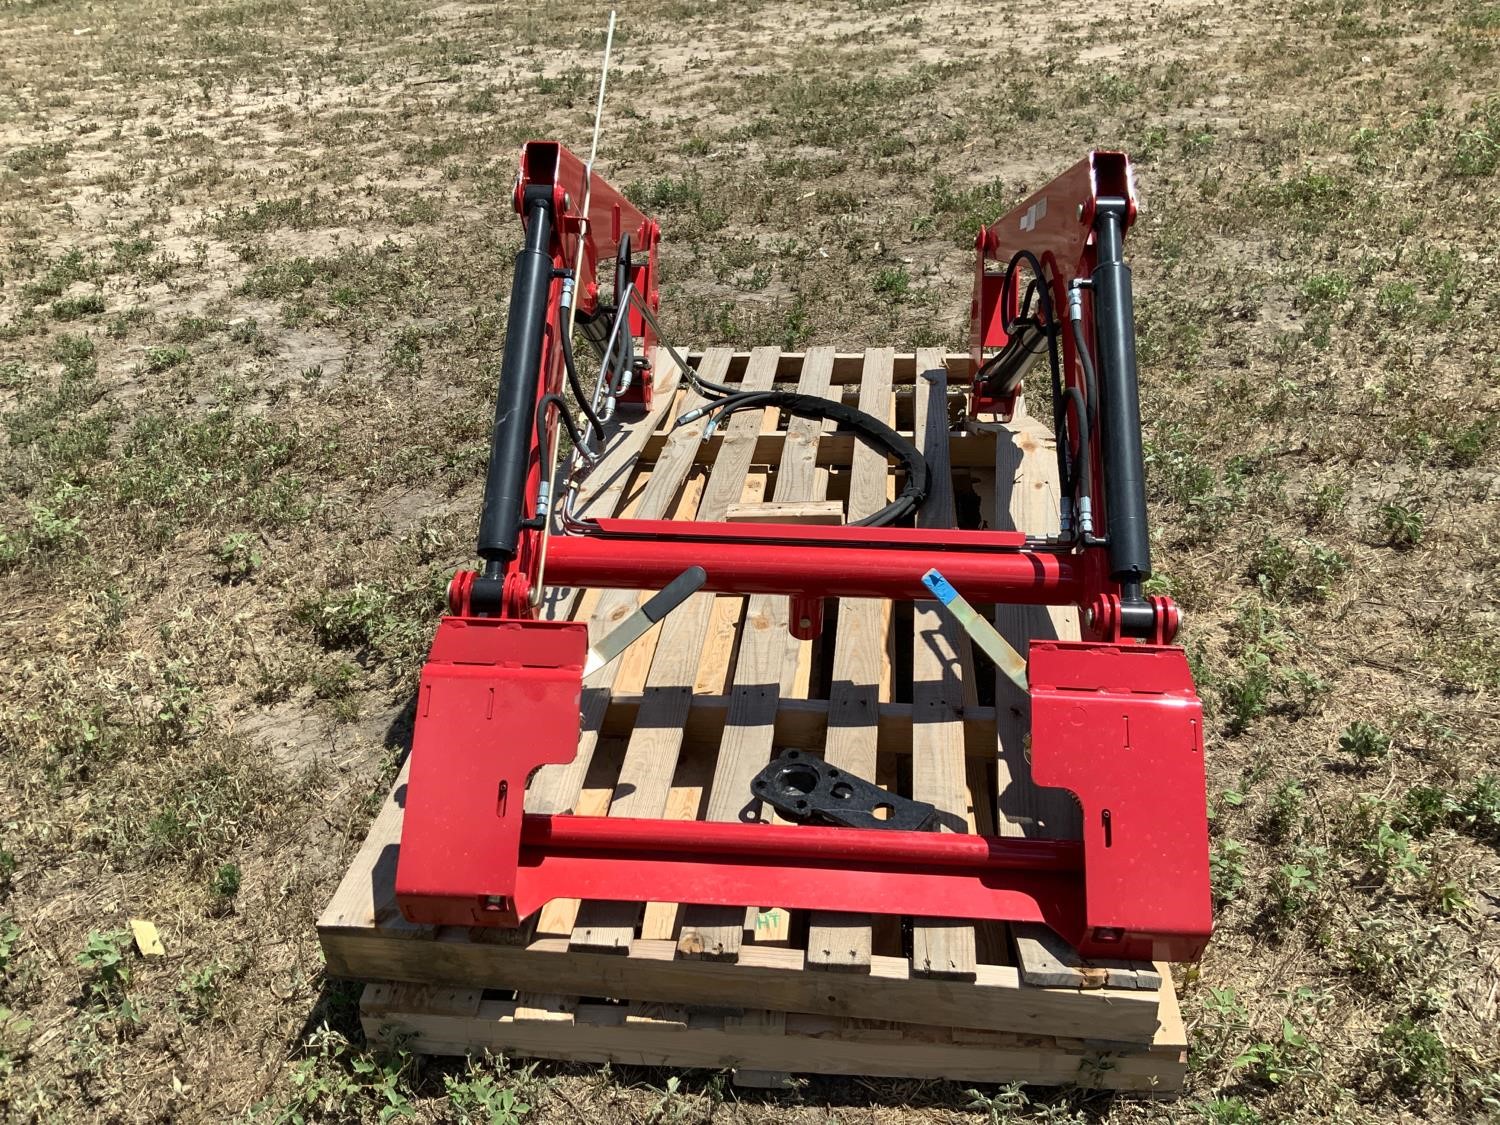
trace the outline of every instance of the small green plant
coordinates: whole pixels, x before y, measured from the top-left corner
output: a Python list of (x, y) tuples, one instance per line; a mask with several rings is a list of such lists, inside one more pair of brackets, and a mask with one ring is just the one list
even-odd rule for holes
[(1458, 803), (1454, 811), (1457, 825), (1461, 830), (1477, 839), (1493, 843), (1500, 842), (1500, 775), (1485, 774), (1475, 779), (1468, 791)]
[(214, 874), (211, 885), (212, 892), (219, 898), (231, 899), (238, 894), (242, 884), (242, 875), (239, 867), (232, 863), (226, 863), (219, 866)]
[(1446, 791), (1436, 787), (1419, 785), (1409, 790), (1402, 799), (1396, 822), (1398, 826), (1418, 838), (1425, 837), (1448, 821), (1458, 806)]
[(1297, 779), (1287, 779), (1278, 786), (1267, 803), (1261, 826), (1267, 838), (1274, 843), (1282, 842), (1290, 836), (1300, 821), (1305, 792)]
[(34, 1024), (32, 1020), (12, 1011), (9, 1007), (0, 1003), (0, 1079), (14, 1072), (17, 1057), (24, 1052)]
[(1379, 1036), (1376, 1059), (1380, 1068), (1396, 1088), (1409, 1095), (1437, 1087), (1446, 1080), (1449, 1072), (1448, 1049), (1436, 1033), (1421, 1026), (1410, 1017), (1402, 1017), (1384, 1028)]
[(1410, 281), (1393, 281), (1383, 286), (1378, 292), (1376, 298), (1376, 307), (1378, 311), (1398, 323), (1405, 320), (1415, 311), (1417, 304), (1416, 286)]
[(1338, 551), (1307, 539), (1289, 543), (1269, 536), (1251, 557), (1247, 574), (1268, 598), (1275, 600), (1326, 598), (1336, 582), (1348, 569), (1348, 563)]
[(1363, 765), (1388, 757), (1391, 743), (1390, 737), (1374, 724), (1359, 719), (1346, 727), (1339, 739), (1339, 748), (1341, 752), (1354, 758), (1356, 762)]
[(1200, 1111), (1205, 1121), (1213, 1125), (1260, 1125), (1262, 1118), (1256, 1111), (1241, 1098), (1219, 1098), (1201, 1107)]
[(907, 296), (910, 286), (910, 276), (904, 267), (897, 266), (881, 269), (876, 275), (872, 283), (874, 292), (896, 302)]
[(1322, 1062), (1322, 1048), (1288, 1018), (1283, 1018), (1280, 1041), (1265, 1041), (1251, 1045), (1234, 1061), (1234, 1069), (1244, 1068), (1251, 1080), (1272, 1086), (1314, 1075)]
[(12, 960), (22, 935), (22, 931), (19, 925), (11, 916), (0, 916), (0, 980), (9, 973)]
[(249, 532), (237, 532), (226, 536), (221, 542), (215, 552), (218, 561), (222, 580), (231, 584), (237, 584), (251, 577), (263, 565), (263, 557), (259, 547), (258, 537)]
[(392, 1041), (372, 1050), (356, 1051), (343, 1035), (324, 1024), (307, 1037), (307, 1056), (291, 1065), (287, 1075), (290, 1098), (277, 1119), (298, 1122), (313, 1120), (353, 1120), (374, 1116), (383, 1122), (412, 1115), (409, 1083), (420, 1062), (400, 1041)]
[(444, 1087), (449, 1100), (449, 1108), (462, 1125), (518, 1125), (531, 1111), (532, 1107), (514, 1087), (500, 1083), (494, 1074), (471, 1059), (463, 1076), (444, 1075)]
[(977, 1089), (969, 1088), (966, 1092), (970, 1100), (967, 1107), (971, 1111), (984, 1113), (987, 1117), (990, 1125), (1001, 1125), (1012, 1120), (1015, 1114), (1024, 1110), (1029, 1103), (1029, 1099), (1019, 1084), (1011, 1084), (1002, 1088), (994, 1094), (985, 1094)]
[(1307, 304), (1314, 306), (1335, 305), (1341, 302), (1349, 295), (1351, 288), (1349, 280), (1341, 274), (1336, 273), (1314, 274), (1304, 283), (1302, 293)]
[(1247, 850), (1244, 845), (1231, 839), (1214, 842), (1210, 854), (1210, 868), (1214, 899), (1221, 905), (1231, 902), (1244, 886), (1248, 876), (1245, 859)]
[(55, 300), (50, 307), (54, 320), (65, 321), (75, 320), (87, 315), (99, 314), (105, 312), (105, 302), (100, 294), (88, 294), (80, 296)]
[(133, 975), (125, 952), (132, 938), (127, 930), (106, 933), (91, 932), (83, 949), (75, 960), (85, 971), (84, 993), (91, 1006), (114, 1021), (121, 1032), (139, 1022), (139, 1015), (127, 994)]
[(222, 993), (225, 966), (215, 961), (185, 975), (179, 984), (177, 990), (187, 1003), (189, 1016), (194, 1022), (211, 1017), (219, 1001)]
[(1390, 503), (1379, 507), (1377, 514), (1377, 526), (1388, 544), (1398, 549), (1409, 549), (1421, 543), (1425, 533), (1425, 518), (1421, 512), (1398, 503)]
[(1314, 847), (1299, 849), (1295, 861), (1277, 866), (1271, 877), (1269, 892), (1271, 911), (1283, 921), (1290, 921), (1305, 913), (1318, 895), (1320, 888), (1319, 879), (1327, 858), (1325, 849)]
[(1231, 734), (1241, 734), (1257, 719), (1264, 715), (1270, 708), (1274, 685), (1272, 678), (1269, 655), (1257, 649), (1245, 653), (1241, 659), (1242, 672), (1238, 677), (1225, 680), (1220, 689), (1228, 713)]
[(1396, 828), (1388, 822), (1381, 821), (1374, 825), (1373, 833), (1359, 845), (1372, 871), (1380, 876), (1384, 882), (1390, 883), (1404, 877), (1420, 878), (1425, 875), (1427, 870), (1409, 834)]
[(159, 374), (181, 365), (189, 359), (189, 352), (185, 347), (179, 345), (156, 347), (147, 349), (145, 367), (148, 373)]

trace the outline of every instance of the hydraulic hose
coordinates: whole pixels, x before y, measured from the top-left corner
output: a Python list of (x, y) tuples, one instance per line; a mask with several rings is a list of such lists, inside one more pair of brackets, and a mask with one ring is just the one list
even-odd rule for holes
[(893, 501), (880, 510), (855, 522), (851, 526), (881, 527), (897, 523), (915, 514), (925, 501), (929, 488), (929, 471), (925, 460), (913, 444), (885, 423), (855, 408), (818, 396), (771, 390), (739, 392), (719, 398), (680, 417), (677, 421), (678, 427), (711, 413), (715, 415), (711, 426), (716, 426), (728, 415), (741, 410), (774, 407), (796, 416), (818, 421), (831, 421), (850, 430), (864, 443), (898, 461), (905, 474), (904, 488)]

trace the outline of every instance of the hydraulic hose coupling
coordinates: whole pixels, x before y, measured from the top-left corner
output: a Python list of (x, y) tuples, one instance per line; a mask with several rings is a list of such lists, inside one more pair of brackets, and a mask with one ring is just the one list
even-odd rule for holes
[(1083, 321), (1082, 296), (1082, 290), (1090, 285), (1089, 280), (1075, 278), (1070, 283), (1068, 289), (1068, 304), (1069, 316), (1072, 321), (1079, 323)]

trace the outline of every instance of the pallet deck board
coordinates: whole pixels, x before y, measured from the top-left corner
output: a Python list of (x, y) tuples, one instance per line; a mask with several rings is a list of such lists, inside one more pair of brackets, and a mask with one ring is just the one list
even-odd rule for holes
[[(960, 671), (967, 665), (968, 638), (950, 619), (930, 603), (919, 603), (913, 608), (912, 769), (912, 797), (937, 807), (942, 830), (966, 831), (965, 812), (970, 801), (966, 785), (963, 723), (964, 689)], [(929, 493), (916, 519), (919, 528), (953, 528), (954, 524), (953, 486), (948, 459), (947, 373), (941, 353), (917, 352), (916, 432), (918, 448), (929, 465)], [(922, 919), (913, 925), (913, 964), (923, 974), (963, 980), (973, 978), (976, 962), (974, 924), (948, 919)]]
[[(840, 601), (824, 745), (825, 762), (858, 776), (874, 780), (877, 767), (879, 697), (882, 681), (890, 613), (889, 603), (879, 599), (844, 599)], [(807, 949), (809, 966), (839, 971), (869, 973), (873, 931), (869, 915), (815, 911), (811, 918)], [(884, 456), (862, 444), (853, 451), (847, 515), (850, 523), (874, 514), (887, 503), (889, 471)], [(892, 372), (894, 365), (894, 349), (878, 349), (866, 354), (860, 387), (859, 409), (885, 422), (893, 420)]]
[[(669, 799), (671, 779), (682, 747), (682, 733), (716, 606), (723, 601), (712, 594), (696, 594), (664, 620), (657, 650), (663, 658), (651, 661), (640, 714), (628, 746), (609, 812), (616, 816), (660, 817)], [(752, 464), (753, 442), (762, 419), (756, 414), (744, 411), (729, 418), (720, 454), (706, 483), (695, 516), (701, 520), (718, 520), (743, 495), (745, 478)], [(589, 903), (582, 912), (572, 940), (581, 948), (621, 950), (633, 935), (643, 905), (634, 903)], [(772, 385), (778, 350), (758, 349), (745, 375), (745, 389), (766, 389)], [(712, 366), (701, 368), (704, 378), (716, 382), (728, 364), (728, 354), (719, 350), (704, 357)], [(697, 431), (683, 426), (672, 436), (683, 435), (675, 449), (686, 449)], [(686, 470), (687, 462), (681, 457), (673, 462)]]
[[(367, 1028), (413, 1017), (421, 1050), (494, 1048), (538, 1056), (732, 1067), (749, 1072), (944, 1075), (996, 1081), (1094, 1082), (1093, 1071), (1166, 1090), (1181, 1082), (1181, 1034), (1172, 982), (1162, 965), (1054, 965), (1053, 988), (1028, 981), (1031, 952), (1014, 948), (1005, 924), (911, 918), (905, 946), (900, 916), (731, 908), (705, 926), (691, 905), (556, 901), (514, 931), (420, 926), (404, 922), (395, 906), (393, 881), (402, 821), (404, 770), (318, 926), (330, 973), (381, 983), (365, 1011)], [(797, 642), (786, 632), (786, 598), (698, 594), (586, 686), (579, 762), (538, 773), (527, 793), (526, 810), (695, 819), (740, 815), (751, 804), (747, 778), (781, 748), (802, 747), (898, 793), (939, 802), (950, 831), (1068, 834), (1066, 793), (1036, 791), (1023, 767), (1024, 715), (1007, 696), (979, 704), (967, 638), (926, 609), (855, 598), (827, 606), (827, 637)], [(606, 480), (587, 493), (593, 514), (723, 520), (732, 505), (838, 499), (849, 522), (883, 505), (900, 486), (883, 456), (820, 423), (782, 427), (775, 410), (738, 413), (712, 441), (701, 441), (701, 425), (670, 428), (696, 394), (662, 372), (652, 413), (611, 435)], [(986, 524), (1044, 532), (1057, 483), (1049, 435), (1030, 420), (954, 428), (951, 387), (967, 373), (966, 358), (875, 349), (857, 358), (820, 348), (790, 359), (775, 348), (745, 354), (717, 350), (691, 360), (709, 380), (761, 387), (797, 381), (806, 392), (831, 394), (858, 380), (862, 408), (915, 431), (935, 470), (926, 526), (953, 526), (955, 496), (981, 499)], [(558, 610), (603, 630), (640, 601), (638, 590), (554, 597)], [(1006, 618), (995, 618), (1014, 637), (1077, 634), (1070, 610)], [(874, 1042), (890, 1045), (889, 1055), (862, 1050)], [(944, 466), (944, 453), (970, 451)]]
[[(776, 595), (755, 595), (748, 600), (723, 740), (716, 764), (706, 820), (735, 822), (752, 815), (750, 782), (772, 757), (775, 716), (780, 699), (790, 694), (801, 643), (788, 632), (788, 598)], [(771, 499), (795, 502), (821, 499), (815, 454), (822, 427), (818, 421), (794, 416), (789, 424)], [(744, 911), (738, 908), (689, 906), (678, 951), (686, 956), (732, 959), (737, 956), (744, 934)], [(810, 351), (797, 380), (797, 393), (822, 397), (828, 389), (833, 357), (832, 349)]]

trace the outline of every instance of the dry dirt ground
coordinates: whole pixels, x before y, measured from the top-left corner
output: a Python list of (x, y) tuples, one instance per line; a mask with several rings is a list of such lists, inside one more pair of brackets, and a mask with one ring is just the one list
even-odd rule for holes
[[(509, 272), (519, 230), (508, 203), (518, 143), (534, 135), (586, 146), (603, 8), (388, 1), (3, 0), (0, 24), (0, 1105), (12, 1120), (260, 1119), (695, 1122), (1477, 1120), (1500, 1113), (1500, 796), (1496, 338), (1500, 11), (1491, 0), (1279, 0), (1241, 7), (1187, 0), (1086, 7), (867, 1), (832, 11), (785, 3), (652, 0), (623, 9), (601, 168), (662, 220), (666, 239), (665, 309), (675, 337), (692, 344), (963, 346), (973, 231), (1095, 145), (1133, 153), (1146, 207), (1127, 244), (1135, 267), (1158, 583), (1187, 609), (1186, 639), (1213, 722), (1209, 777), (1220, 932), (1202, 966), (1179, 975), (1194, 1048), (1188, 1092), (1176, 1103), (927, 1083), (814, 1081), (794, 1094), (745, 1095), (715, 1075), (420, 1060), (360, 1038), (352, 986), (325, 978), (312, 925), (389, 783), (403, 745), (402, 712), (451, 571), (469, 562)], [(128, 917), (154, 918), (169, 956), (138, 959), (123, 932)]]

